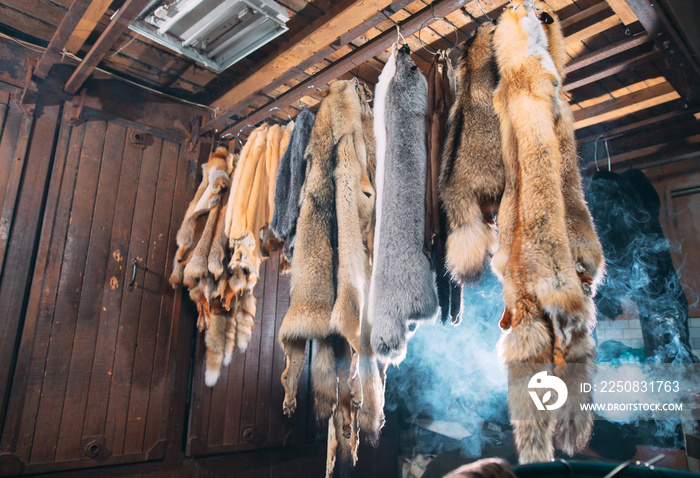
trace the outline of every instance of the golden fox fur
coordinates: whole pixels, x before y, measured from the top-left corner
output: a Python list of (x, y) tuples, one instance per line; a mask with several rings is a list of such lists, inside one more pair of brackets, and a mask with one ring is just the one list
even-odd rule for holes
[[(509, 367), (509, 404), (512, 413), (521, 412), (529, 402), (527, 384), (531, 374), (522, 372), (517, 363), (555, 364), (554, 372), (570, 385), (575, 396), (575, 380), (587, 381), (594, 358), (594, 344), (589, 334), (595, 323), (595, 311), (591, 297), (603, 268), (602, 252), (583, 198), (577, 166), (572, 115), (561, 88), (564, 59), (563, 38), (558, 18), (544, 3), (517, 0), (508, 5), (494, 33), (494, 46), (501, 79), (494, 96), (494, 106), (500, 121), (506, 187), (499, 211), (499, 248), (493, 259), (493, 268), (503, 280), (506, 309), (501, 325), (505, 330), (498, 344), (500, 357)], [(572, 413), (584, 397), (569, 399), (570, 405), (559, 410), (555, 421), (534, 417), (530, 420), (514, 420), (516, 445), (521, 463), (548, 461), (553, 457), (553, 434), (558, 432), (565, 451), (570, 454), (587, 444), (591, 428), (590, 418), (573, 420)], [(585, 364), (581, 367), (567, 369), (566, 362)], [(539, 18), (545, 15), (552, 20), (542, 24)]]
[(493, 108), (493, 91), (496, 85), (495, 61), (492, 46), (492, 38), (495, 27), (489, 23), (479, 27), (473, 41), (460, 60), (457, 73), (458, 91), (457, 99), (451, 108), (439, 180), (439, 190), (442, 203), (448, 219), (448, 228), (446, 261), (447, 267), (455, 281), (476, 280), (483, 270), (489, 254), (496, 248), (496, 234), (492, 218), (504, 189), (504, 175), (497, 118)]

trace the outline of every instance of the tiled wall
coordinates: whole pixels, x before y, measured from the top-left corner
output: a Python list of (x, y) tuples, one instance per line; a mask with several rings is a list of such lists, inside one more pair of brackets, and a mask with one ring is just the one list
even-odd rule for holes
[[(600, 320), (597, 327), (598, 343), (602, 343), (608, 340), (615, 340), (620, 342), (633, 348), (643, 348), (644, 346), (640, 323), (638, 319), (629, 319), (619, 318), (615, 320)], [(700, 357), (700, 318), (689, 318), (690, 345), (694, 349), (694, 353)]]

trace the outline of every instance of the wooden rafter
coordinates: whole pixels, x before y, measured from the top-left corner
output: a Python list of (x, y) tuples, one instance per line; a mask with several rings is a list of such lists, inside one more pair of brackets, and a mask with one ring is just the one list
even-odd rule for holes
[(613, 10), (618, 16), (621, 20), (623, 24), (627, 26), (637, 21), (638, 20), (636, 16), (627, 3), (623, 0), (607, 0), (607, 2)]
[[(610, 160), (610, 164), (612, 168), (617, 170), (626, 169), (633, 166), (637, 169), (644, 169), (674, 162), (676, 162), (700, 156), (700, 135), (694, 135), (679, 141), (664, 143), (643, 148), (633, 151), (611, 156)], [(588, 173), (594, 173), (596, 167), (594, 161), (588, 161), (586, 168)], [(607, 168), (607, 157), (604, 164)]]
[(657, 126), (665, 122), (673, 120), (677, 120), (685, 116), (693, 114), (697, 114), (697, 110), (682, 110), (678, 111), (673, 111), (662, 115), (656, 116), (606, 131), (601, 135), (592, 135), (578, 139), (577, 140), (578, 144), (583, 144), (589, 142), (594, 141), (602, 136), (607, 140), (625, 135), (631, 132), (652, 126)]
[[(261, 85), (260, 93), (268, 95), (278, 96), (272, 92), (291, 81), (302, 72), (310, 68), (332, 55), (340, 48), (344, 47), (361, 35), (386, 19), (390, 14), (403, 8), (407, 5), (411, 3), (411, 0), (397, 0), (381, 12), (377, 13), (355, 27), (344, 32), (331, 45), (317, 51), (296, 67), (283, 72), (278, 78), (270, 81), (267, 84)], [(247, 105), (248, 101), (238, 101), (235, 105), (228, 109), (228, 116), (239, 114)]]
[(663, 51), (667, 58), (660, 66), (666, 78), (682, 96), (684, 100), (695, 103), (700, 103), (698, 92), (700, 88), (700, 66), (689, 51), (684, 42), (661, 9), (657, 2), (651, 2), (647, 0), (623, 0), (638, 19), (646, 31), (654, 40), (658, 48)]
[(65, 91), (71, 94), (75, 94), (83, 84), (85, 80), (89, 77), (108, 51), (130, 24), (147, 4), (149, 0), (127, 0), (114, 18), (78, 66), (65, 85)]
[(630, 114), (680, 98), (680, 96), (669, 83), (665, 82), (660, 84), (638, 91), (583, 109), (574, 112), (575, 129), (580, 129), (601, 123), (614, 120)]
[(567, 75), (586, 67), (602, 61), (616, 55), (650, 42), (651, 38), (646, 34), (641, 34), (629, 38), (579, 57), (565, 66), (565, 72)]
[(33, 74), (40, 78), (45, 78), (52, 66), (60, 60), (62, 51), (71, 35), (88, 8), (91, 0), (75, 0), (61, 22), (53, 36), (46, 50), (42, 56)]
[(225, 110), (238, 103), (246, 101), (264, 86), (277, 79), (286, 72), (297, 67), (320, 49), (326, 48), (338, 38), (338, 32), (351, 29), (391, 5), (392, 0), (343, 0), (340, 4), (336, 5), (325, 15), (305, 28), (290, 41), (289, 45), (264, 64), (255, 72), (234, 87), (211, 105)]
[[(346, 55), (319, 72), (315, 76), (300, 83), (277, 98), (276, 103), (281, 109), (297, 101), (301, 91), (314, 84), (321, 85), (329, 82), (350, 71), (391, 46), (396, 40), (397, 35), (395, 29), (389, 29)], [(445, 16), (466, 4), (475, 0), (437, 0), (430, 6), (424, 8), (400, 23), (401, 32), (405, 36), (411, 35), (420, 29), (422, 25), (427, 26), (433, 18)], [(252, 124), (262, 121), (274, 102), (269, 102), (249, 115), (247, 119), (238, 122), (232, 126), (233, 130), (241, 129), (248, 121)], [(218, 130), (224, 128), (229, 117), (235, 114), (228, 110), (203, 126), (202, 131), (207, 132)]]
[(66, 43), (65, 48), (72, 53), (76, 53), (81, 49), (83, 45), (111, 4), (113, 0), (92, 0), (87, 10), (77, 25)]
[(659, 51), (650, 51), (637, 56), (595, 73), (590, 74), (579, 80), (568, 83), (564, 85), (564, 91), (571, 91), (584, 86), (601, 80), (631, 69), (660, 56)]

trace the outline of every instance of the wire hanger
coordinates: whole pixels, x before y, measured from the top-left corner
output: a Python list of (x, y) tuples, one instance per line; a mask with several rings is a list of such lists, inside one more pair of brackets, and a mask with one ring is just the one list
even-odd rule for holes
[(236, 136), (236, 140), (241, 148), (243, 147), (243, 144), (240, 138), (239, 138), (244, 129), (249, 128), (255, 128), (255, 126), (249, 124), (249, 113), (246, 117), (246, 125), (245, 125), (241, 128)]
[(600, 135), (595, 141), (594, 156), (594, 160), (597, 171), (600, 171), (597, 161), (598, 157), (598, 143), (602, 138), (605, 144), (607, 156), (608, 172), (612, 171), (611, 170), (611, 161), (608, 144), (608, 140), (603, 136), (605, 135)]
[(422, 48), (430, 54), (434, 56), (439, 52), (437, 51), (434, 52), (427, 47), (421, 38), (421, 32), (427, 23), (433, 20), (439, 20), (443, 21), (448, 24), (453, 28), (455, 36), (455, 40), (453, 45), (448, 51), (448, 52), (457, 47), (458, 41), (458, 29), (452, 22), (445, 18), (440, 18), (435, 16), (433, 12), (433, 6), (431, 3), (430, 7), (431, 11), (431, 17), (425, 20), (421, 25), (418, 32), (418, 39), (420, 43)]
[(478, 6), (482, 13), (491, 23), (495, 23), (495, 20), (490, 17), (489, 16), (485, 11), (482, 6), (480, 0), (477, 0), (477, 2)]
[(314, 88), (319, 92), (320, 92), (324, 91), (320, 88), (319, 88), (312, 84), (307, 86), (303, 89), (300, 92), (298, 102), (300, 110), (303, 106), (301, 102), (302, 97), (304, 96), (304, 92), (309, 89)]
[(290, 122), (292, 119), (291, 115), (277, 105), (277, 98), (275, 98), (274, 101), (274, 106), (267, 111), (263, 120), (264, 124), (272, 111), (279, 110), (283, 112), (288, 116)]

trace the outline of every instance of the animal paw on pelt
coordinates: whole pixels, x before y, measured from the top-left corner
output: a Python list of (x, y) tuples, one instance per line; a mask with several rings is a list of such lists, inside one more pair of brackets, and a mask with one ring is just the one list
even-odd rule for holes
[(398, 363), (402, 360), (406, 353), (408, 329), (405, 324), (393, 323), (395, 324), (381, 324), (381, 321), (377, 321), (373, 325), (371, 337), (371, 345), (376, 354), (392, 362)]

